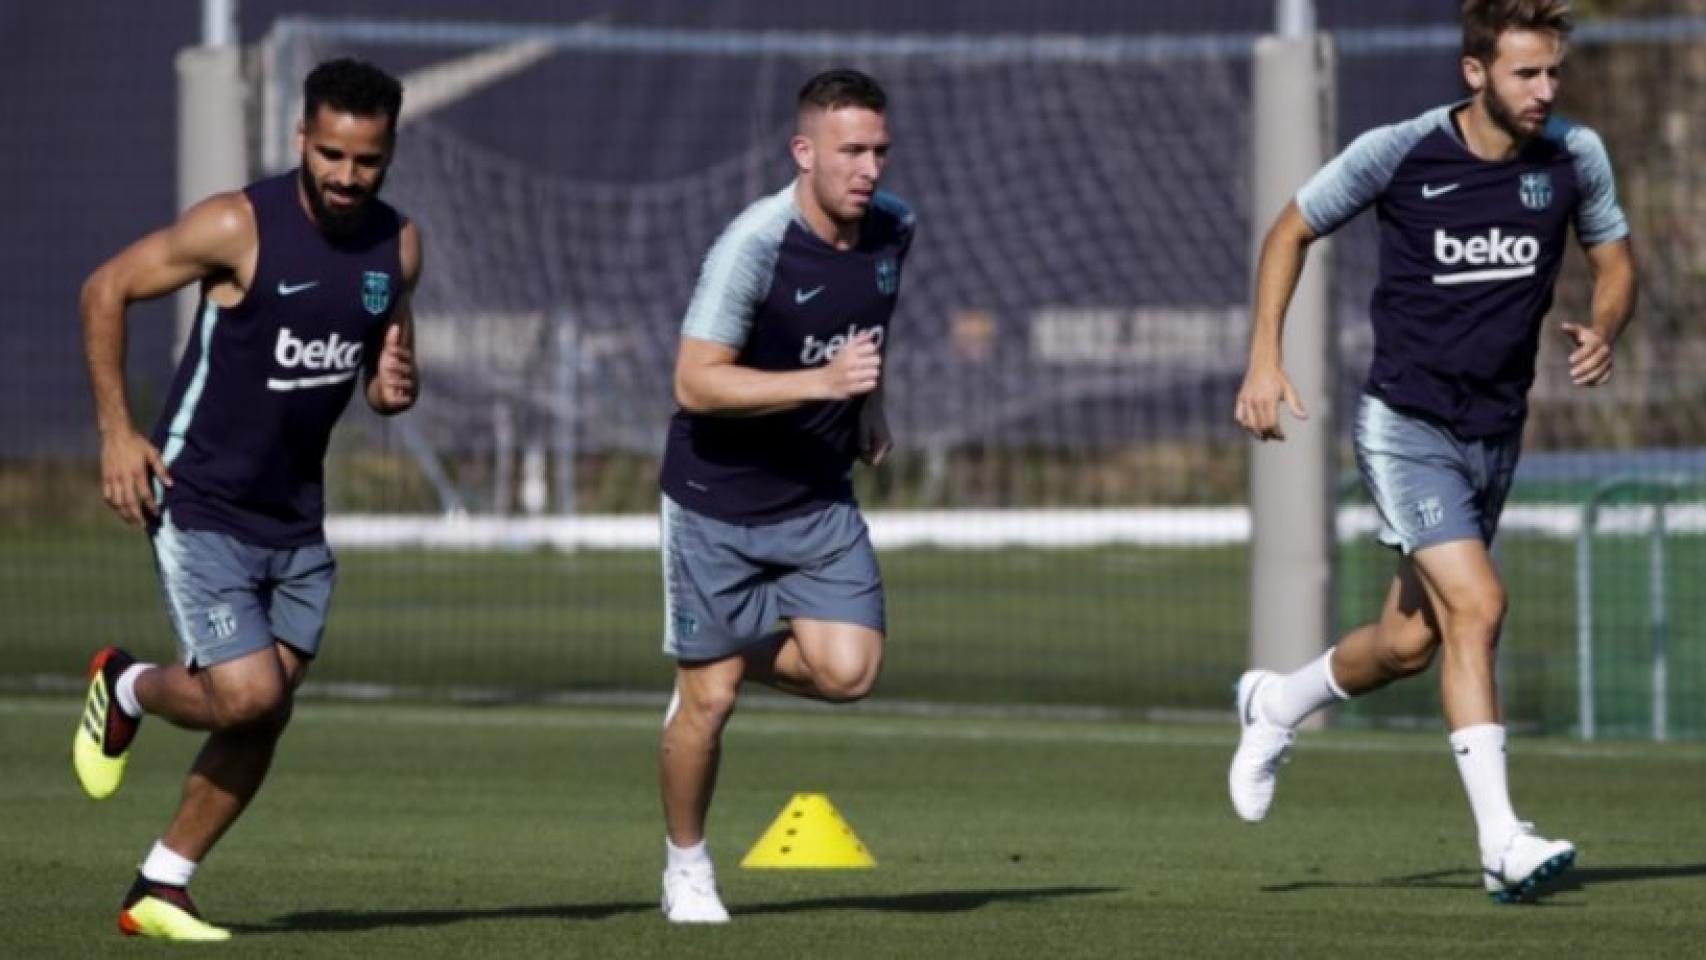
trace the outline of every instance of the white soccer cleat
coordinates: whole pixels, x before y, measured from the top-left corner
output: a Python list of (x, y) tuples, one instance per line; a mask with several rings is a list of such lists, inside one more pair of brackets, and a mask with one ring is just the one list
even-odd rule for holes
[(1483, 854), (1483, 878), (1486, 891), (1499, 903), (1516, 903), (1531, 899), (1547, 882), (1560, 876), (1572, 866), (1576, 857), (1576, 849), (1568, 840), (1548, 840), (1534, 834), (1533, 823), (1523, 822), (1496, 856), (1490, 858)]
[(720, 924), (729, 922), (730, 916), (720, 899), (713, 869), (708, 862), (704, 864), (666, 869), (663, 874), (662, 909), (670, 923)]
[(1241, 676), (1237, 686), (1236, 704), (1241, 726), (1240, 741), (1229, 768), (1228, 783), (1232, 803), (1238, 815), (1247, 822), (1259, 822), (1266, 817), (1274, 796), (1278, 766), (1285, 760), (1294, 740), (1293, 731), (1268, 721), (1257, 706), (1258, 694), (1265, 684), (1278, 678), (1271, 671), (1249, 670)]

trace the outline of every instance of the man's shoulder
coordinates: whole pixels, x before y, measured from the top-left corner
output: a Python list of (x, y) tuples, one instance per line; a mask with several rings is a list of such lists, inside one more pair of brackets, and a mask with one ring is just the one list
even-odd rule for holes
[(898, 196), (886, 190), (878, 190), (872, 200), (872, 208), (875, 215), (892, 223), (896, 232), (911, 233), (916, 227), (916, 216), (911, 206)]
[(790, 187), (758, 199), (749, 204), (729, 222), (716, 241), (716, 246), (732, 249), (746, 255), (753, 255), (765, 250), (779, 247), (789, 224), (795, 219), (795, 207)]
[(1548, 118), (1539, 139), (1544, 144), (1572, 156), (1603, 156), (1606, 151), (1602, 138), (1593, 128), (1566, 117), (1555, 114)]
[(1372, 127), (1359, 136), (1353, 145), (1365, 153), (1385, 155), (1389, 162), (1411, 156), (1427, 143), (1442, 148), (1456, 140), (1452, 130), (1451, 113), (1462, 104), (1453, 103), (1436, 106), (1412, 117)]

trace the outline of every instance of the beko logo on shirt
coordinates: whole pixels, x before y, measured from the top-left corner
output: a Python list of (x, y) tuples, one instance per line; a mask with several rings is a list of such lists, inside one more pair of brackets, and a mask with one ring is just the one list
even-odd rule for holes
[(799, 358), (802, 365), (811, 366), (830, 361), (844, 347), (859, 335), (867, 333), (873, 334), (874, 343), (878, 348), (882, 347), (886, 329), (881, 325), (861, 329), (850, 323), (846, 331), (823, 340), (809, 334), (804, 340)]
[(335, 332), (325, 339), (305, 340), (296, 337), (287, 326), (280, 329), (274, 352), (274, 360), (285, 370), (332, 371), (326, 374), (290, 379), (269, 379), (267, 385), (270, 390), (285, 391), (331, 385), (352, 379), (359, 368), (363, 353), (363, 345), (359, 342), (345, 341)]
[(1433, 282), (1442, 285), (1482, 282), (1533, 276), (1540, 253), (1540, 242), (1536, 237), (1518, 234), (1506, 234), (1496, 227), (1487, 233), (1458, 238), (1443, 230), (1435, 230), (1433, 240), (1433, 250), (1437, 263), (1447, 267), (1464, 266), (1484, 268), (1436, 275)]

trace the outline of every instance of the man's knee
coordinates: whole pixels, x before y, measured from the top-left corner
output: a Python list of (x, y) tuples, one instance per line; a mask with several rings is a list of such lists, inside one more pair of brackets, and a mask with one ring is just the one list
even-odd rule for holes
[(698, 728), (714, 732), (722, 728), (734, 712), (738, 696), (738, 688), (734, 685), (703, 683), (684, 685), (677, 716)]
[(293, 698), (283, 685), (253, 685), (219, 690), (212, 695), (214, 730), (222, 732), (245, 730), (260, 732), (282, 732), (293, 710)]
[(1503, 586), (1496, 583), (1463, 596), (1446, 598), (1442, 615), (1445, 621), (1447, 639), (1455, 643), (1469, 643), (1478, 646), (1496, 646), (1500, 628), (1508, 607), (1508, 598)]
[(1378, 626), (1373, 647), (1373, 654), (1381, 674), (1388, 679), (1403, 679), (1423, 672), (1430, 667), (1439, 649), (1440, 635), (1431, 618), (1417, 611), (1402, 611), (1405, 615), (1383, 617)]
[(841, 703), (857, 701), (869, 695), (874, 687), (880, 671), (880, 658), (868, 662), (852, 661), (833, 663), (814, 671), (814, 683), (820, 695), (828, 701)]

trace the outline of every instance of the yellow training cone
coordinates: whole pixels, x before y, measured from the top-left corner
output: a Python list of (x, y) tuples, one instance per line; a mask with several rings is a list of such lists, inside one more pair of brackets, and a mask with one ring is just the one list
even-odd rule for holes
[(741, 862), (742, 868), (868, 868), (876, 866), (874, 858), (824, 794), (801, 793), (795, 795)]

